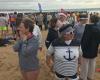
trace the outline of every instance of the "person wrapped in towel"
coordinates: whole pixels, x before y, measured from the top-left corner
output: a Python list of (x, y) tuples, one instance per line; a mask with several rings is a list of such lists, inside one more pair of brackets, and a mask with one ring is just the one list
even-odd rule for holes
[(77, 43), (77, 41), (75, 41), (74, 36), (74, 30), (71, 25), (64, 25), (61, 29), (60, 27), (59, 33), (60, 31), (60, 38), (57, 39), (53, 41), (48, 49), (47, 55), (46, 58), (46, 62), (48, 66), (56, 75), (57, 80), (78, 80), (77, 72), (78, 66), (78, 61), (80, 61), (81, 57), (80, 59), (81, 53), (80, 44)]

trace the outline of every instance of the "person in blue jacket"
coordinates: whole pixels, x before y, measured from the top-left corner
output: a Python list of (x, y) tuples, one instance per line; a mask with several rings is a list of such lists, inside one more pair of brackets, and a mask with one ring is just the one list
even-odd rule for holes
[(33, 26), (33, 21), (29, 19), (25, 18), (27, 19), (23, 19), (20, 24), (18, 28), (19, 32), (19, 37), (17, 37), (17, 41), (13, 48), (14, 48), (14, 51), (17, 52), (18, 52), (19, 60), (19, 64), (21, 72), (23, 76), (24, 80), (37, 80), (39, 73), (39, 61), (37, 57), (38, 50), (39, 46), (39, 42), (37, 37), (34, 36), (32, 32), (33, 32), (34, 24)]

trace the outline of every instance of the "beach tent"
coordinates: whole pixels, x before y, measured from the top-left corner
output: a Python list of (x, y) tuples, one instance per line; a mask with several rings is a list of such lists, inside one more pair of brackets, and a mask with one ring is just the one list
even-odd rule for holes
[(0, 12), (15, 12), (13, 11), (22, 12), (27, 12), (25, 13), (32, 12), (40, 12), (40, 10), (43, 12), (53, 12), (57, 11), (56, 12), (63, 8), (64, 10), (69, 11), (82, 11), (82, 10), (86, 11), (86, 10), (90, 11), (94, 10), (95, 11), (100, 11), (100, 6), (99, 8), (100, 2), (99, 0), (82, 0), (84, 1), (76, 0), (0, 0)]

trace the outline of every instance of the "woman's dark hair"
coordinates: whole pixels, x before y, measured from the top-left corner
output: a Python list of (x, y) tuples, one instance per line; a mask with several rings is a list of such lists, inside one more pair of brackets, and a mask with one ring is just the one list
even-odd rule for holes
[(50, 21), (50, 26), (51, 28), (55, 28), (56, 27), (57, 19), (58, 18), (52, 18)]
[(17, 14), (16, 23), (17, 28), (20, 24), (22, 20), (23, 16), (23, 14), (21, 13), (19, 13)]
[(94, 23), (95, 24), (99, 22), (99, 17), (96, 15), (91, 15), (90, 18), (91, 23)]
[(24, 23), (25, 28), (30, 30), (28, 31), (32, 33), (34, 28), (34, 25), (32, 20), (28, 18), (26, 18), (22, 20), (21, 23)]
[(23, 13), (18, 13), (17, 16), (18, 18), (22, 17), (21, 18), (23, 17)]

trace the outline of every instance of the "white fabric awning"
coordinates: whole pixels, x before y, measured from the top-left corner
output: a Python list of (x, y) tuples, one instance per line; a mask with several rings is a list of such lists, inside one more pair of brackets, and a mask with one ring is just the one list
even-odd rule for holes
[(98, 0), (81, 0), (83, 1), (77, 0), (0, 0), (0, 12), (5, 11), (24, 11), (22, 12), (26, 11), (29, 12), (27, 11), (32, 12), (39, 12), (38, 2), (39, 3), (41, 4), (42, 11), (46, 12), (51, 11), (51, 12), (56, 11), (58, 11), (63, 8), (64, 9), (68, 11), (70, 10), (73, 11), (79, 10), (77, 11), (84, 10), (91, 10), (89, 11), (94, 10), (100, 10), (99, 7), (100, 9), (100, 1)]

